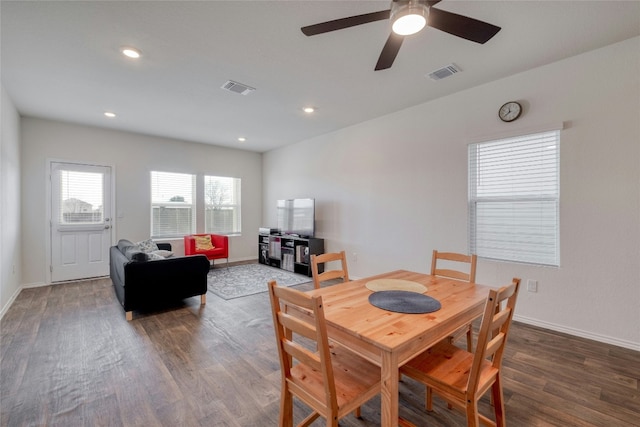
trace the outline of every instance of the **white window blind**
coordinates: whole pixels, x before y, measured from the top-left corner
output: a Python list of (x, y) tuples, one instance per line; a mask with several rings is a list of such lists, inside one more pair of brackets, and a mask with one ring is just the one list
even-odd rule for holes
[(60, 199), (59, 203), (60, 211), (58, 214), (60, 224), (94, 224), (103, 222), (103, 211), (104, 207), (103, 196), (104, 185), (103, 183), (104, 175), (101, 173), (97, 173), (68, 170), (60, 170)]
[(204, 176), (205, 223), (205, 233), (230, 234), (241, 234), (241, 179), (229, 177)]
[(474, 144), (469, 145), (469, 211), (470, 251), (480, 257), (502, 260), (555, 266), (559, 266), (559, 157), (560, 131), (550, 131), (541, 133)]
[(151, 238), (181, 237), (195, 232), (195, 175), (187, 174), (151, 171)]

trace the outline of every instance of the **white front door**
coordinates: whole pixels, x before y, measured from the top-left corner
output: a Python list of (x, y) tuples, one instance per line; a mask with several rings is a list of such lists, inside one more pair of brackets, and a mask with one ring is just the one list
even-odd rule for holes
[(111, 206), (111, 168), (107, 166), (99, 166), (51, 162), (51, 240), (51, 282), (57, 282), (105, 276), (109, 275), (109, 248), (111, 244), (112, 229)]

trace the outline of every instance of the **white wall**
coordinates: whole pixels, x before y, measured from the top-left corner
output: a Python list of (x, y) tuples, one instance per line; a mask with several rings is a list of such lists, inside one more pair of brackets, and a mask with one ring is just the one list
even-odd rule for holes
[(20, 196), (21, 187), (20, 180), (20, 138), (19, 127), (20, 119), (18, 113), (3, 86), (0, 87), (1, 97), (0, 101), (1, 121), (0, 144), (0, 280), (0, 318), (19, 291), (21, 282), (21, 242), (20, 227), (21, 223)]
[[(22, 213), (23, 253), (29, 264), (23, 271), (23, 285), (45, 284), (47, 275), (45, 235), (48, 231), (46, 215), (46, 170), (48, 160), (90, 162), (114, 166), (116, 179), (115, 242), (124, 237), (134, 242), (150, 238), (150, 170), (238, 177), (242, 179), (242, 236), (230, 236), (230, 260), (257, 259), (257, 232), (262, 218), (262, 154), (169, 139), (33, 118), (22, 118), (21, 134), (22, 144)], [(171, 241), (174, 251), (181, 255), (184, 250), (183, 243), (180, 239)]]
[[(520, 294), (516, 315), (521, 321), (640, 350), (640, 38), (634, 38), (621, 43), (532, 70), (272, 152), (264, 154), (264, 225), (276, 226), (276, 199), (313, 196), (317, 205), (317, 237), (325, 238), (326, 251), (347, 249), (351, 274), (358, 278), (397, 268), (428, 272), (432, 249), (467, 252), (467, 143), (512, 133), (527, 133), (539, 126), (564, 122), (565, 129), (561, 134), (561, 267), (555, 268), (479, 260), (477, 282), (502, 286), (515, 276), (522, 278), (525, 285)], [(508, 100), (519, 100), (524, 106), (524, 116), (509, 125), (497, 119), (497, 108)], [(538, 280), (538, 293), (526, 292), (526, 279)], [(429, 90), (429, 86), (448, 83), (423, 80), (417, 90)]]

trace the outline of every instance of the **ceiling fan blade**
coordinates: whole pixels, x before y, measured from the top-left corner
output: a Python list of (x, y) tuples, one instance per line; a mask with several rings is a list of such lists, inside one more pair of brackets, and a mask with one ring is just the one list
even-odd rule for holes
[(392, 32), (384, 46), (377, 63), (375, 69), (375, 71), (387, 69), (391, 67), (399, 51), (405, 36), (398, 35)]
[(468, 40), (483, 44), (492, 38), (501, 28), (488, 23), (464, 16), (438, 9), (430, 8), (428, 20), (428, 25), (432, 27), (457, 36)]
[(347, 28), (359, 25), (386, 19), (389, 19), (390, 15), (390, 10), (385, 10), (381, 11), (375, 12), (343, 18), (325, 22), (308, 26), (302, 27), (301, 30), (305, 35), (310, 36), (329, 32)]

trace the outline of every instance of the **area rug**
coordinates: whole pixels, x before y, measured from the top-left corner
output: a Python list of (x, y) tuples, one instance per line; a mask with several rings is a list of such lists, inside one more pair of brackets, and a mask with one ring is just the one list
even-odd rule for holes
[(292, 286), (312, 281), (309, 277), (260, 264), (247, 264), (223, 268), (217, 268), (210, 271), (207, 278), (208, 288), (214, 294), (226, 300), (228, 300), (268, 291), (267, 285), (269, 281), (276, 280), (279, 286)]

